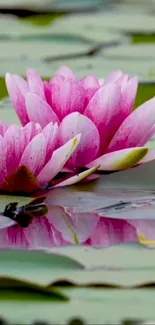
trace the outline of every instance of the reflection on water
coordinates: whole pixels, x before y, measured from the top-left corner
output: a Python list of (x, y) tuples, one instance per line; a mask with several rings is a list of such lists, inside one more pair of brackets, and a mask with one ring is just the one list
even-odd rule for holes
[(74, 243), (108, 247), (106, 246), (118, 244), (122, 242), (135, 242), (139, 240), (139, 238), (154, 240), (155, 238), (155, 191), (131, 190), (103, 190), (99, 192), (91, 191), (82, 191), (69, 187), (67, 188), (59, 188), (52, 190), (48, 197), (47, 202), (49, 209), (49, 220), (54, 227), (61, 235), (65, 241), (65, 243)]
[(66, 208), (71, 209), (77, 213), (97, 213), (101, 216), (123, 219), (154, 219), (155, 199), (155, 191), (121, 190), (103, 190), (99, 192), (91, 191), (86, 192), (77, 190), (75, 191), (71, 188), (59, 188), (57, 189), (53, 189), (48, 196), (47, 203), (50, 206), (62, 206)]

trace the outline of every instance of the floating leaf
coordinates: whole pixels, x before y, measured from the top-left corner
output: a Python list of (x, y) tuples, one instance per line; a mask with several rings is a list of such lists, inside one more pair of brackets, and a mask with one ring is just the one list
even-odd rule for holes
[(1, 0), (0, 2), (0, 6), (1, 8), (5, 8), (16, 9), (14, 8), (23, 9), (33, 9), (37, 6), (39, 5), (40, 1), (41, 0), (7, 0), (7, 4), (5, 0)]
[(80, 270), (84, 269), (84, 266), (73, 258), (67, 257), (65, 255), (52, 253), (48, 253), (37, 251), (15, 250), (0, 250), (0, 255), (1, 259), (0, 264), (0, 276), (12, 277), (16, 279), (20, 279), (26, 281), (30, 281), (34, 283), (46, 286), (50, 284), (54, 277), (59, 278), (65, 278), (69, 272), (74, 271), (74, 272)]
[(32, 284), (34, 283), (12, 279), (14, 278), (1, 277), (0, 280), (0, 301), (11, 300), (17, 301), (21, 300), (28, 301), (32, 301), (37, 300), (42, 301), (43, 298), (45, 302), (46, 301), (51, 300), (58, 301), (67, 301), (68, 299), (67, 295), (61, 293), (61, 291), (52, 287), (48, 289), (43, 286)]
[(1, 44), (0, 59), (25, 59), (23, 58), (37, 59), (54, 58), (58, 56), (65, 55), (85, 55), (91, 48), (92, 47), (88, 44), (79, 42), (73, 42), (51, 41), (46, 41), (40, 42), (39, 38), (38, 41), (22, 41), (24, 40), (16, 41), (11, 40), (7, 41), (1, 40)]
[[(143, 33), (150, 34), (155, 33), (155, 23), (154, 16), (146, 13), (134, 12), (124, 12), (123, 14), (120, 12), (111, 12), (105, 13), (107, 14), (101, 12), (101, 14), (93, 15), (95, 14), (84, 15), (80, 18), (84, 20), (85, 20), (85, 24), (89, 23), (93, 24), (93, 22), (98, 20), (98, 25), (100, 24), (101, 28), (108, 28), (109, 30), (116, 31), (120, 31), (124, 33), (131, 34), (145, 34)], [(76, 20), (78, 19), (77, 17)]]
[(70, 29), (70, 22), (71, 18), (67, 16), (67, 19), (61, 17), (56, 21), (51, 23), (46, 26), (39, 27), (29, 23), (25, 20), (20, 20), (11, 16), (4, 17), (0, 15), (0, 38), (3, 40), (9, 39), (16, 40), (20, 39), (23, 40), (32, 40), (37, 41), (37, 39), (43, 42), (49, 39), (50, 43), (54, 41), (54, 45), (56, 46), (55, 40), (62, 41), (62, 47), (66, 46), (66, 42), (70, 43), (72, 40), (73, 45), (81, 41), (81, 46), (83, 46), (85, 40), (96, 43), (101, 42), (105, 44), (108, 44), (112, 42), (118, 42), (127, 40), (121, 34), (112, 32), (108, 30), (100, 28), (97, 15), (96, 24), (93, 20), (89, 27), (86, 21), (85, 25), (80, 16), (77, 17), (73, 15), (74, 24), (72, 25), (72, 29)]
[[(103, 52), (106, 57), (109, 57), (123, 59), (134, 60), (134, 61), (145, 60), (147, 61), (155, 59), (155, 44), (127, 44), (129, 45), (124, 45), (115, 47), (115, 49), (113, 48), (105, 49)], [(143, 61), (144, 64), (145, 61)]]
[[(62, 324), (67, 323), (69, 319), (78, 318), (82, 319), (88, 324), (93, 324), (119, 323), (123, 320), (131, 317), (139, 319), (153, 319), (154, 311), (154, 260), (154, 250), (150, 250), (139, 245), (121, 245), (112, 248), (104, 249), (99, 249), (84, 247), (63, 247), (52, 249), (53, 253), (37, 252), (32, 251), (4, 250), (0, 250), (0, 293), (0, 300), (1, 316), (12, 323), (29, 324), (37, 320)], [(85, 285), (85, 288), (61, 286), (64, 280), (78, 284)], [(58, 289), (51, 285), (54, 279)], [(100, 288), (92, 287), (96, 283)], [(69, 297), (70, 301), (62, 302)], [(54, 301), (60, 298), (60, 302)], [(132, 287), (138, 287), (138, 290)], [(86, 266), (85, 270), (82, 265)], [(49, 300), (53, 300), (54, 304)]]

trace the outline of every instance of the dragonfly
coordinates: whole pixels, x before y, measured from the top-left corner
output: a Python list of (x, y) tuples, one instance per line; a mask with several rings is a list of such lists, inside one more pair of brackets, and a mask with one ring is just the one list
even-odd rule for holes
[(42, 196), (34, 199), (29, 203), (20, 207), (18, 207), (18, 202), (12, 202), (7, 205), (6, 206), (3, 213), (0, 214), (1, 216), (9, 218), (14, 221), (18, 224), (23, 228), (27, 228), (32, 222), (35, 217), (41, 217), (47, 215), (48, 211), (47, 205), (45, 203), (46, 197), (44, 196)]

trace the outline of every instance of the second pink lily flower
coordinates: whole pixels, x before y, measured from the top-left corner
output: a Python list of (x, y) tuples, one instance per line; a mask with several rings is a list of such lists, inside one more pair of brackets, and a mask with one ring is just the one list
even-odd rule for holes
[(68, 171), (82, 168), (84, 167), (89, 168), (100, 165), (99, 170), (114, 171), (129, 168), (141, 163), (154, 159), (155, 155), (145, 146), (155, 132), (155, 98), (153, 98), (142, 105), (134, 111), (133, 110), (135, 99), (137, 93), (138, 81), (137, 77), (131, 78), (127, 75), (119, 71), (113, 73), (104, 80), (99, 80), (93, 76), (88, 76), (79, 81), (72, 71), (66, 67), (61, 67), (49, 82), (42, 80), (35, 70), (31, 69), (28, 70), (27, 81), (17, 75), (6, 74), (6, 83), (10, 98), (22, 124), (25, 125), (30, 121), (39, 123), (43, 127), (51, 122), (59, 124), (58, 140), (57, 145), (61, 146), (78, 134), (82, 134), (79, 144), (65, 166)]

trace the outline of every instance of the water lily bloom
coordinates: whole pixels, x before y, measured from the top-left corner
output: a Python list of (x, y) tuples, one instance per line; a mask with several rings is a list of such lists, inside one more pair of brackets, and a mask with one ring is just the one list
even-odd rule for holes
[(30, 121), (39, 123), (43, 128), (52, 121), (54, 123), (58, 123), (59, 127), (58, 136), (58, 142), (59, 146), (63, 145), (79, 133), (81, 134), (80, 142), (74, 152), (68, 160), (65, 165), (66, 170), (80, 170), (80, 168), (90, 168), (99, 165), (99, 170), (112, 171), (126, 169), (148, 161), (155, 158), (155, 154), (145, 146), (155, 132), (155, 97), (146, 102), (135, 110), (133, 110), (138, 85), (138, 81), (137, 77), (132, 78), (118, 70), (105, 79), (98, 79), (94, 76), (88, 76), (80, 80), (78, 80), (74, 73), (68, 67), (63, 67), (58, 70), (53, 78), (48, 82), (42, 80), (35, 70), (29, 69), (27, 75), (27, 81), (17, 75), (6, 74), (6, 83), (10, 98), (22, 124), (25, 125)]
[(23, 228), (16, 224), (16, 222), (5, 217), (0, 217), (0, 248), (5, 247), (10, 247), (34, 249), (38, 249), (40, 248), (45, 249), (50, 248), (55, 246), (76, 244), (80, 244), (92, 246), (100, 246), (105, 247), (125, 242), (137, 242), (138, 238), (136, 229), (126, 221), (100, 217), (95, 213), (83, 213), (67, 212), (64, 207), (57, 206), (49, 207), (48, 215), (44, 217), (40, 217), (34, 218), (33, 222), (27, 228)]
[[(80, 140), (80, 134), (72, 137), (72, 139), (68, 141), (62, 146), (56, 147), (58, 132), (58, 125), (51, 122), (43, 128), (37, 123), (30, 122), (24, 127), (20, 127), (16, 125), (8, 126), (1, 122), (0, 125), (0, 155), (1, 159), (0, 170), (0, 189), (7, 192), (30, 193), (49, 184), (57, 175), (61, 170), (76, 148)], [(82, 172), (80, 175), (74, 175), (72, 179), (74, 183), (82, 179), (93, 171), (93, 169)]]

